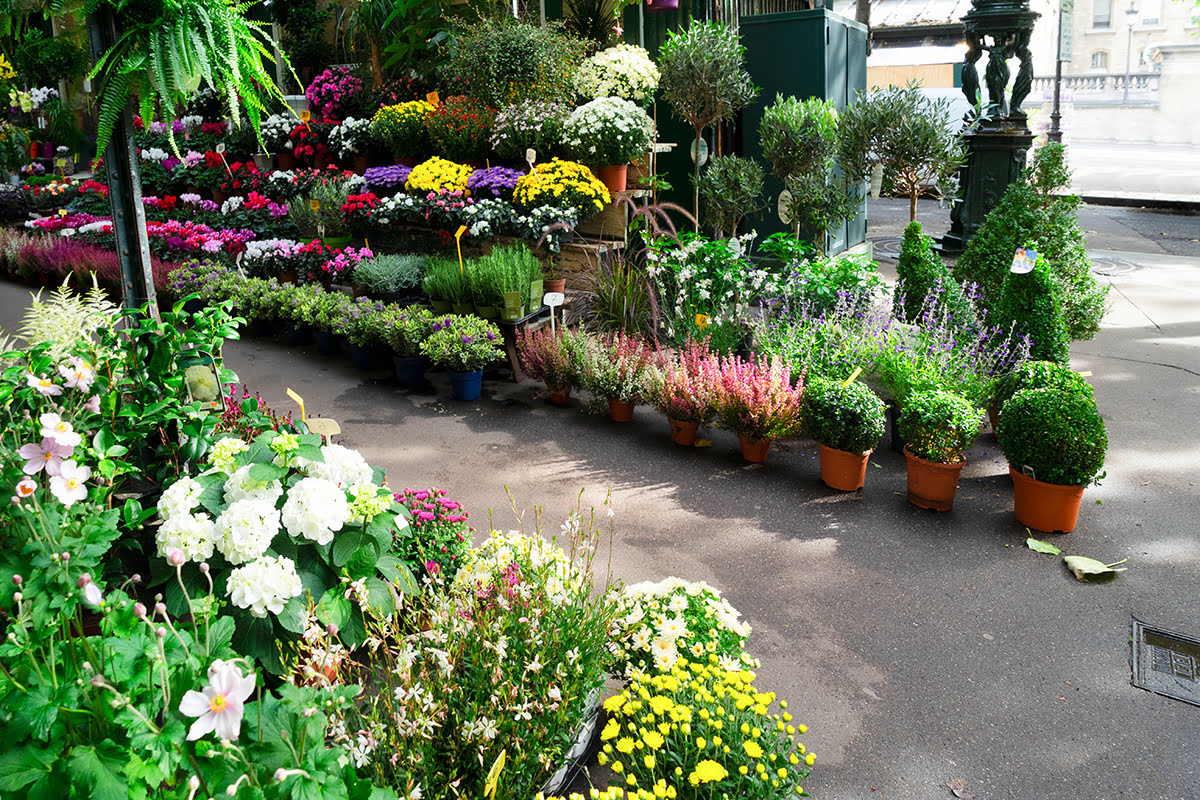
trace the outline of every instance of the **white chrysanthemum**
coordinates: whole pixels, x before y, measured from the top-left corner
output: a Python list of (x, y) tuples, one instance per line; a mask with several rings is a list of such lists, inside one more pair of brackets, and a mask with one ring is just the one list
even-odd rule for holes
[(345, 492), (333, 483), (322, 478), (308, 477), (299, 481), (290, 489), (282, 509), (281, 520), (291, 536), (302, 536), (321, 545), (328, 544), (349, 519), (351, 511)]
[(234, 503), (244, 500), (263, 500), (273, 506), (283, 494), (282, 484), (278, 479), (267, 482), (256, 480), (250, 476), (250, 470), (253, 465), (248, 465), (238, 469), (231, 474), (224, 487), (224, 498), (226, 503)]
[(264, 556), (246, 565), (233, 570), (228, 579), (228, 589), (231, 602), (241, 608), (248, 608), (255, 617), (266, 617), (268, 612), (279, 615), (289, 599), (301, 595), (303, 587), (293, 561), (285, 557)]
[(199, 563), (212, 557), (216, 535), (215, 523), (204, 513), (178, 513), (166, 519), (157, 529), (155, 537), (158, 548), (158, 555), (165, 558), (174, 548), (182, 551), (186, 560)]
[(659, 627), (659, 636), (663, 639), (673, 642), (678, 639), (687, 636), (687, 628), (684, 620), (679, 617), (663, 620)]
[(217, 441), (210, 450), (207, 457), (207, 462), (218, 471), (230, 474), (236, 470), (234, 459), (237, 454), (248, 449), (249, 444), (243, 440), (235, 437), (225, 437)]
[(280, 514), (273, 504), (259, 499), (244, 499), (231, 504), (216, 521), (216, 547), (231, 564), (239, 564), (256, 559), (268, 549), (280, 526)]
[(330, 481), (342, 489), (346, 489), (357, 484), (373, 482), (373, 470), (358, 451), (349, 449), (337, 444), (328, 444), (321, 447), (324, 462), (314, 462), (299, 458), (293, 459), (308, 476), (320, 478)]
[(196, 506), (203, 489), (200, 483), (190, 477), (183, 477), (174, 483), (165, 490), (157, 505), (159, 515), (164, 521), (168, 521), (178, 516), (188, 515)]

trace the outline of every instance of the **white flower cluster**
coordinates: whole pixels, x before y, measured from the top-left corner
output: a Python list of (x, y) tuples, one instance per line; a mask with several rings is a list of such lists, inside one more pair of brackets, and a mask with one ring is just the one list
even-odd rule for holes
[(329, 132), (329, 146), (340, 159), (348, 159), (355, 155), (364, 153), (369, 142), (370, 126), (370, 120), (348, 117)]
[(523, 571), (535, 572), (544, 577), (546, 596), (556, 604), (566, 598), (570, 587), (579, 577), (568, 557), (558, 546), (535, 535), (527, 535), (517, 531), (492, 531), (483, 543), (469, 551), (454, 580), (453, 588), (471, 590), (479, 583), (487, 585), (516, 563)]
[(243, 440), (232, 436), (228, 436), (217, 440), (211, 447), (207, 456), (207, 462), (214, 470), (228, 474), (233, 473), (236, 468), (234, 460), (237, 454), (248, 449), (249, 444)]
[(380, 225), (388, 225), (395, 221), (424, 219), (426, 204), (422, 198), (404, 194), (399, 194), (389, 197), (381, 198), (374, 215), (375, 221)]
[(157, 505), (160, 517), (166, 522), (176, 517), (190, 514), (198, 503), (203, 489), (202, 485), (193, 478), (185, 476), (169, 486), (163, 493)]
[(231, 602), (241, 608), (247, 608), (255, 617), (266, 617), (268, 612), (278, 614), (282, 611), (288, 600), (301, 594), (303, 587), (293, 561), (285, 557), (264, 556), (231, 572), (228, 583)]
[(294, 459), (295, 465), (310, 477), (317, 477), (331, 482), (341, 489), (346, 489), (356, 484), (373, 482), (373, 470), (360, 453), (337, 444), (328, 444), (321, 447), (325, 462), (315, 462), (299, 457)]
[(250, 474), (253, 464), (236, 469), (229, 477), (224, 486), (224, 501), (231, 504), (244, 500), (261, 500), (273, 506), (283, 493), (281, 482), (277, 479), (265, 482), (254, 479)]
[(186, 132), (190, 133), (200, 129), (204, 121), (203, 116), (194, 114), (181, 117), (179, 121)]
[(598, 166), (624, 164), (648, 150), (656, 135), (653, 121), (642, 107), (631, 101), (616, 97), (603, 97), (584, 104), (573, 111), (564, 126), (564, 143), (583, 164)]
[(463, 207), (459, 214), (463, 224), (468, 226), (469, 232), (472, 237), (489, 237), (499, 234), (506, 226), (511, 224), (517, 217), (514, 207), (509, 203), (502, 200), (489, 198), (476, 201), (474, 204)]
[(574, 78), (574, 88), (579, 95), (590, 100), (605, 97), (619, 97), (645, 105), (651, 100), (660, 80), (660, 72), (645, 49), (634, 45), (620, 44), (597, 53), (582, 63)]
[(164, 161), (169, 157), (169, 153), (164, 149), (157, 147), (153, 147), (144, 149), (140, 152), (140, 156), (143, 160), (156, 163), (160, 163)]
[(316, 477), (307, 477), (296, 483), (288, 492), (288, 496), (282, 508), (281, 519), (289, 534), (293, 536), (302, 536), (321, 545), (328, 544), (347, 522), (351, 513), (345, 491), (330, 481)]
[(50, 99), (59, 97), (59, 93), (57, 89), (50, 87), (41, 87), (30, 90), (29, 95), (33, 110), (39, 109)]
[(275, 114), (260, 122), (260, 133), (264, 144), (270, 152), (278, 152), (284, 145), (292, 129), (297, 123), (295, 117), (288, 115)]
[(172, 550), (177, 549), (183, 553), (185, 560), (200, 563), (212, 557), (216, 535), (215, 524), (206, 513), (182, 513), (165, 520), (158, 528), (155, 535), (158, 556), (166, 558)]
[(272, 500), (250, 498), (231, 503), (216, 520), (216, 547), (231, 564), (239, 564), (257, 559), (265, 553), (280, 527), (280, 513)]

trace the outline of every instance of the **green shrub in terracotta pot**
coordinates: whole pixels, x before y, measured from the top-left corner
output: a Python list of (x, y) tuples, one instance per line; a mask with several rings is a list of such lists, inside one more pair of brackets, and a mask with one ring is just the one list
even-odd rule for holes
[(981, 411), (965, 398), (953, 392), (934, 390), (914, 393), (906, 399), (899, 412), (898, 423), (899, 433), (906, 443), (905, 452), (907, 462), (908, 498), (915, 506), (942, 511), (949, 510), (953, 503), (960, 472), (966, 461), (965, 452), (976, 441), (983, 418)]
[(822, 480), (832, 488), (849, 491), (863, 487), (867, 457), (884, 433), (885, 423), (884, 403), (867, 386), (853, 381), (847, 383), (825, 380), (815, 380), (808, 385), (805, 395), (805, 421), (808, 432), (819, 444)]
[(1094, 398), (1093, 388), (1078, 373), (1058, 363), (1047, 361), (1027, 361), (995, 379), (993, 385), (992, 398), (997, 415), (1001, 412), (1006, 401), (1022, 390), (1036, 388), (1053, 388), (1064, 392), (1077, 393), (1089, 398)]

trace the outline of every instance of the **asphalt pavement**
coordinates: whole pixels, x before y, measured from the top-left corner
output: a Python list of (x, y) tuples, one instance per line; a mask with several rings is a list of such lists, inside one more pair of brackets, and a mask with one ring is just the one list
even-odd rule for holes
[[(1014, 520), (1007, 467), (990, 434), (982, 436), (963, 475), (953, 512), (919, 511), (905, 500), (905, 460), (882, 444), (871, 459), (865, 490), (846, 495), (826, 489), (818, 478), (815, 443), (804, 440), (773, 446), (766, 465), (745, 465), (733, 434), (711, 430), (712, 447), (683, 449), (669, 443), (666, 420), (643, 406), (628, 425), (583, 413), (578, 400), (561, 410), (534, 399), (535, 383), (514, 384), (503, 371), (487, 374), (481, 402), (454, 403), (442, 373), (424, 390), (399, 389), (384, 373), (364, 374), (312, 350), (257, 340), (226, 345), (226, 362), (276, 409), (293, 409), (286, 388), (303, 395), (308, 408), (341, 423), (341, 441), (386, 468), (392, 486), (442, 487), (471, 511), (475, 527), (514, 527), (505, 487), (529, 519), (542, 506), (549, 533), (557, 531), (582, 489), (585, 502), (599, 509), (607, 490), (613, 490), (616, 536), (601, 554), (616, 578), (631, 583), (674, 575), (719, 587), (753, 627), (748, 648), (762, 660), (758, 684), (788, 700), (817, 759), (807, 790), (825, 800), (952, 798), (953, 781), (979, 800), (1192, 800), (1200, 796), (1200, 708), (1132, 687), (1130, 626), (1133, 618), (1200, 638), (1200, 492), (1200, 257), (1197, 219), (1090, 207), (1083, 216), (1103, 280), (1113, 283), (1113, 307), (1099, 336), (1072, 348), (1072, 367), (1089, 371), (1110, 437), (1106, 479), (1086, 491), (1077, 531), (1048, 538), (1065, 551), (1111, 562), (1128, 557), (1128, 571), (1103, 586), (1079, 583), (1057, 559), (1025, 549), (1026, 530)], [(871, 236), (885, 245), (907, 222), (904, 201), (876, 201), (871, 208)], [(24, 287), (0, 283), (0, 324), (13, 331), (29, 294)], [(948, 213), (923, 200), (920, 212), (931, 234), (948, 227)]]

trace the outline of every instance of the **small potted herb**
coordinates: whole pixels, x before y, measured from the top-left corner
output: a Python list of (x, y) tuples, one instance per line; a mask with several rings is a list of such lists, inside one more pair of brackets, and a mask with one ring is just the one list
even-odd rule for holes
[(448, 315), (440, 317), (433, 322), (431, 333), (420, 345), (421, 352), (429, 357), (432, 362), (446, 369), (450, 379), (454, 399), (465, 401), (477, 400), (480, 396), (483, 368), (503, 355), (500, 345), (501, 339), (500, 331), (494, 324), (473, 316)]
[(376, 299), (391, 303), (399, 302), (404, 298), (412, 296), (421, 286), (425, 270), (426, 257), (410, 254), (388, 254), (361, 261), (354, 273), (354, 283), (359, 290)]
[(1008, 461), (1014, 485), (1014, 508), (1017, 519), (1021, 524), (1043, 532), (1069, 532), (1075, 528), (1084, 487), (1101, 479), (1108, 441), (1106, 429), (1093, 397), (1079, 392), (1065, 392), (1057, 388), (1038, 388), (1019, 391), (1005, 402), (1001, 411), (997, 438)]
[(904, 400), (898, 419), (899, 432), (906, 444), (908, 500), (918, 507), (947, 512), (952, 507), (960, 473), (966, 462), (965, 452), (974, 443), (983, 420), (982, 412), (960, 394), (942, 390), (915, 392)]
[(864, 485), (867, 460), (874, 446), (883, 435), (885, 423), (884, 404), (869, 388), (858, 382), (845, 383), (826, 380), (813, 380), (806, 391), (805, 413), (808, 432), (818, 442), (820, 455), (820, 468), (822, 480), (832, 488), (844, 491), (855, 491)]

